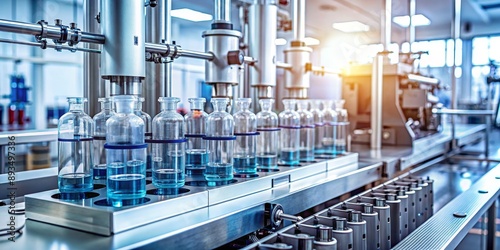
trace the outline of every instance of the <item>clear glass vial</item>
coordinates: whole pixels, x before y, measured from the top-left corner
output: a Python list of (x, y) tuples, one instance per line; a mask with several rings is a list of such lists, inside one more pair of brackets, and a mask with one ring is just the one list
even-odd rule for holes
[(186, 133), (185, 137), (187, 138), (186, 157), (186, 174), (193, 175), (203, 174), (208, 163), (208, 157), (207, 144), (203, 137), (205, 137), (206, 131), (206, 123), (208, 119), (208, 114), (204, 111), (204, 107), (206, 100), (205, 98), (189, 98), (188, 100), (190, 104), (190, 112), (185, 115)]
[(234, 121), (234, 134), (236, 138), (234, 153), (234, 169), (237, 174), (255, 174), (257, 171), (256, 159), (257, 131), (257, 119), (255, 114), (249, 110), (250, 105), (252, 101), (251, 98), (239, 98), (236, 100), (236, 104), (238, 111), (233, 115)]
[(153, 130), (152, 151), (152, 181), (155, 187), (160, 189), (169, 188), (179, 188), (185, 185), (185, 146), (186, 142), (184, 128), (185, 128), (184, 117), (176, 112), (177, 106), (181, 99), (174, 97), (160, 97), (158, 100), (161, 106), (161, 112), (154, 117), (152, 126)]
[(101, 104), (101, 111), (93, 117), (95, 125), (95, 129), (93, 137), (94, 154), (94, 158), (93, 175), (94, 179), (106, 179), (106, 150), (104, 149), (104, 145), (106, 142), (106, 121), (115, 113), (112, 109), (112, 105), (111, 98), (99, 98), (98, 100)]
[(205, 171), (205, 178), (209, 183), (219, 181), (228, 181), (233, 179), (233, 159), (234, 141), (236, 138), (234, 135), (234, 119), (230, 114), (226, 112), (227, 106), (229, 102), (229, 98), (212, 98), (211, 101), (214, 111), (208, 116), (207, 125), (206, 136), (204, 139), (208, 142), (209, 162)]
[(107, 120), (106, 125), (107, 132), (105, 145), (107, 157), (107, 196), (113, 206), (122, 206), (122, 200), (130, 200), (142, 198), (146, 195), (146, 150), (147, 146), (145, 143), (145, 125), (143, 119), (134, 114), (134, 110), (137, 104), (137, 97), (129, 95), (122, 95), (120, 96), (114, 96), (112, 100), (115, 106), (115, 114)]
[(68, 97), (69, 111), (59, 119), (58, 130), (58, 150), (59, 166), (58, 183), (59, 191), (64, 194), (84, 193), (93, 190), (93, 175), (92, 168), (94, 163), (93, 158), (93, 137), (95, 126), (94, 122), (91, 117), (84, 113), (83, 109), (84, 103), (88, 99), (79, 97)]
[(279, 117), (279, 125), (281, 129), (280, 138), (281, 143), (280, 152), (280, 159), (283, 164), (290, 165), (299, 165), (300, 131), (300, 118), (299, 114), (295, 110), (296, 100), (292, 99), (286, 99), (282, 101), (284, 106), (284, 111), (280, 112)]
[(278, 159), (279, 137), (280, 130), (279, 125), (278, 115), (272, 111), (272, 108), (274, 103), (274, 99), (263, 99), (259, 101), (261, 107), (261, 111), (256, 115), (257, 119), (257, 130), (260, 134), (258, 135), (257, 148), (257, 163), (259, 168), (266, 169), (275, 169), (278, 167), (277, 163)]
[(312, 113), (307, 110), (309, 105), (309, 100), (298, 100), (297, 111), (300, 117), (300, 149), (299, 147), (300, 153), (300, 161), (314, 161), (315, 128), (314, 117)]
[(324, 115), (325, 131), (324, 136), (322, 140), (322, 145), (324, 150), (323, 153), (330, 155), (335, 155), (335, 145), (336, 131), (335, 126), (338, 120), (337, 116), (338, 116), (336, 111), (332, 109), (333, 101), (329, 100), (323, 100), (323, 111)]
[(348, 114), (347, 110), (343, 108), (345, 100), (335, 100), (335, 110), (337, 114), (337, 122), (335, 125), (335, 149), (334, 153), (337, 155), (339, 154), (343, 154), (347, 152), (347, 148), (349, 137), (349, 127)]
[[(142, 97), (138, 97), (135, 106), (134, 110), (134, 114), (135, 114), (141, 118), (144, 122), (145, 136), (145, 140), (147, 140), (151, 139), (152, 135), (152, 119), (150, 115), (143, 111), (142, 110), (143, 104), (145, 100), (146, 99)], [(147, 152), (146, 165), (147, 171), (150, 171), (152, 166), (151, 145), (148, 145)]]
[(314, 119), (315, 131), (315, 153), (318, 154), (322, 154), (324, 150), (322, 144), (322, 140), (324, 136), (324, 131), (325, 127), (324, 122), (324, 116), (323, 112), (320, 108), (321, 102), (320, 100), (311, 100), (310, 103), (310, 111), (313, 115)]

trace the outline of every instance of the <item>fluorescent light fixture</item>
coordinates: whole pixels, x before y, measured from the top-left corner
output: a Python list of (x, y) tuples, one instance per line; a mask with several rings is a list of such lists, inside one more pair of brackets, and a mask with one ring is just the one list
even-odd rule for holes
[[(431, 22), (427, 17), (422, 14), (417, 14), (412, 17), (412, 24), (415, 26), (424, 26), (429, 25), (432, 23)], [(404, 16), (397, 16), (393, 17), (393, 22), (397, 24), (402, 27), (409, 27), (410, 23), (410, 19), (408, 15)]]
[(353, 32), (364, 32), (369, 31), (370, 27), (367, 25), (358, 21), (348, 21), (350, 22), (333, 23), (332, 27), (335, 29), (348, 33)]
[(284, 45), (286, 45), (287, 44), (287, 40), (283, 38), (276, 38), (275, 41), (275, 45), (279, 46)]
[(304, 41), (307, 46), (312, 46), (321, 44), (319, 43), (321, 42), (317, 39), (312, 37), (306, 37), (305, 36)]
[(201, 12), (186, 8), (181, 8), (183, 9), (176, 9), (171, 11), (171, 16), (195, 22), (205, 21), (209, 21), (212, 20), (212, 15)]

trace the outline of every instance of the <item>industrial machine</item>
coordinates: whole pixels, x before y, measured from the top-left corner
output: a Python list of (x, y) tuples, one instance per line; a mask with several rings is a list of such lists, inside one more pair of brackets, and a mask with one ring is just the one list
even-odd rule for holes
[[(379, 104), (382, 108), (382, 143), (386, 145), (401, 145), (412, 146), (414, 141), (441, 131), (441, 118), (432, 113), (432, 109), (439, 107), (439, 100), (434, 94), (434, 90), (442, 88), (438, 79), (425, 76), (415, 71), (412, 59), (395, 64), (384, 62), (382, 69), (382, 93)], [(346, 101), (345, 106), (351, 118), (352, 142), (370, 143), (371, 126), (372, 86), (373, 67), (370, 63), (364, 65), (352, 65), (344, 72), (343, 77), (342, 96)]]
[[(426, 225), (437, 222), (434, 213), (434, 188), (440, 180), (420, 174), (424, 169), (445, 159), (455, 135), (440, 133), (441, 120), (430, 111), (438, 105), (431, 92), (439, 86), (439, 80), (419, 75), (408, 62), (389, 66), (377, 57), (374, 65), (353, 66), (343, 74), (343, 91), (348, 115), (338, 115), (349, 120), (354, 131), (353, 141), (369, 141), (355, 132), (373, 125), (371, 99), (375, 96), (383, 110), (383, 143), (406, 146), (389, 152), (367, 150), (347, 151), (348, 137), (339, 138), (333, 128), (322, 137), (329, 147), (339, 153), (313, 153), (313, 160), (280, 161), (265, 168), (253, 166), (253, 173), (228, 171), (223, 180), (212, 180), (200, 174), (164, 173), (184, 177), (177, 188), (161, 188), (155, 181), (159, 177), (143, 175), (137, 185), (142, 187), (139, 198), (119, 199), (118, 181), (111, 185), (108, 178), (87, 180), (84, 192), (66, 192), (57, 186), (61, 170), (52, 168), (16, 173), (14, 158), (0, 159), (0, 164), (9, 166), (0, 182), (0, 196), (9, 197), (9, 206), (0, 206), (0, 214), (11, 214), (7, 217), (0, 216), (0, 222), (9, 226), (9, 240), (21, 248), (36, 247), (42, 249), (54, 247), (110, 249), (153, 248), (208, 249), (223, 247), (255, 249), (388, 249), (412, 243), (412, 239), (428, 239)], [(91, 141), (102, 140), (102, 149), (111, 150), (114, 158), (127, 158), (127, 167), (142, 167), (146, 159), (158, 163), (162, 157), (180, 157), (161, 147), (167, 145), (185, 145), (188, 137), (206, 141), (215, 157), (232, 161), (233, 141), (251, 145), (259, 133), (270, 136), (264, 140), (276, 148), (278, 130), (295, 148), (291, 154), (299, 155), (301, 132), (307, 130), (308, 150), (314, 145), (314, 122), (303, 101), (299, 115), (294, 109), (295, 100), (286, 100), (287, 108), (279, 118), (272, 110), (272, 100), (264, 100), (263, 111), (269, 118), (269, 124), (247, 125), (265, 115), (255, 117), (249, 109), (249, 98), (239, 99), (241, 116), (235, 119), (225, 109), (236, 95), (235, 86), (243, 87), (238, 96), (250, 97), (254, 100), (275, 98), (276, 68), (285, 69), (286, 99), (307, 99), (311, 73), (337, 73), (311, 64), (312, 49), (305, 45), (305, 0), (293, 0), (291, 15), (279, 7), (290, 2), (273, 0), (238, 1), (243, 31), (234, 30), (231, 20), (231, 0), (214, 0), (214, 19), (209, 29), (200, 34), (206, 43), (203, 52), (186, 49), (172, 41), (169, 28), (171, 0), (85, 0), (85, 25), (82, 30), (74, 23), (65, 24), (57, 18), (53, 25), (43, 20), (31, 23), (0, 19), (0, 31), (34, 35), (37, 42), (26, 42), (4, 39), (0, 41), (55, 49), (85, 52), (84, 69), (84, 98), (70, 98), (82, 135), (66, 127), (77, 124), (70, 115), (61, 118), (59, 130), (28, 133), (0, 134), (0, 149), (36, 140), (55, 141), (71, 146), (60, 148), (59, 156), (90, 162)], [(205, 60), (205, 82), (213, 87), (212, 102), (216, 111), (207, 117), (205, 133), (183, 133), (183, 118), (174, 111), (180, 99), (171, 97), (171, 65), (179, 56)], [(461, 238), (485, 210), (496, 211), (495, 203), (500, 191), (487, 187), (485, 183), (498, 182), (498, 166), (463, 196), (475, 206), (464, 206), (447, 225), (449, 238)], [(97, 98), (111, 114), (110, 97), (115, 97), (115, 112), (132, 116), (118, 125), (104, 134), (91, 134), (91, 116), (97, 113)], [(163, 117), (174, 117), (160, 129), (175, 131), (176, 138), (165, 136), (157, 138), (135, 114), (149, 113), (152, 117), (160, 112), (160, 103)], [(276, 62), (276, 28), (294, 31), (294, 40), (285, 52), (285, 62)], [(196, 98), (197, 105), (192, 107), (199, 117), (204, 116), (202, 98)], [(416, 146), (416, 141), (434, 136), (426, 145), (429, 152), (422, 155), (422, 145)], [(284, 154), (286, 149), (283, 143), (279, 148), (258, 151)], [(436, 242), (436, 248), (454, 247), (456, 242)], [(330, 127), (349, 122), (332, 119), (328, 121)], [(121, 143), (121, 137), (142, 139), (132, 143)], [(374, 82), (378, 87), (378, 95), (369, 94)], [(142, 96), (145, 102), (143, 111), (137, 103)], [(139, 128), (136, 134), (124, 132), (132, 127)], [(241, 143), (235, 151), (242, 154), (246, 152)], [(141, 154), (141, 163), (128, 159)], [(337, 112), (325, 106), (332, 118)], [(185, 148), (175, 147), (183, 158)], [(337, 149), (335, 141), (342, 141), (342, 150)], [(89, 102), (88, 111), (84, 112), (85, 97)], [(466, 221), (461, 219), (468, 213), (474, 216)], [(241, 77), (242, 69), (247, 69), (247, 77)], [(1, 249), (11, 242), (0, 242)], [(80, 167), (90, 173), (89, 165)], [(482, 195), (472, 196), (479, 188)], [(387, 0), (385, 6), (390, 9), (391, 1)], [(488, 221), (494, 226), (494, 216)], [(386, 24), (392, 16), (386, 15)]]

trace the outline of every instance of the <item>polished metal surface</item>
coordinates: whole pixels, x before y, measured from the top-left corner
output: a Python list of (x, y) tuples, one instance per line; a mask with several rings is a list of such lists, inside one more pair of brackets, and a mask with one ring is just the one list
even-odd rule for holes
[(285, 87), (288, 91), (288, 98), (298, 98), (302, 99), (308, 97), (307, 91), (310, 86), (310, 72), (306, 68), (306, 63), (310, 63), (310, 56), (312, 52), (312, 49), (308, 47), (291, 47), (284, 50), (285, 58), (285, 63), (291, 65), (291, 69), (285, 71)]
[(373, 73), (371, 79), (371, 109), (370, 126), (371, 130), (370, 141), (370, 149), (380, 149), (382, 146), (382, 129), (383, 125), (382, 121), (383, 87), (383, 67), (384, 69), (383, 60), (383, 55), (377, 54), (373, 61), (373, 65), (372, 67)]
[[(500, 180), (496, 177), (500, 176), (500, 164), (491, 170), (482, 177), (466, 191), (454, 199), (445, 206), (420, 227), (416, 229), (413, 233), (393, 248), (396, 249), (412, 249), (416, 248), (437, 249), (454, 249), (461, 241), (472, 227), (497, 199), (500, 194), (500, 188), (499, 190)], [(457, 212), (465, 214), (465, 217), (456, 217), (452, 215)]]
[(297, 41), (302, 41), (305, 37), (305, 14), (306, 0), (292, 0), (292, 16), (293, 14), (292, 23), (292, 29), (294, 33), (294, 39)]
[(8, 145), (11, 141), (8, 137), (15, 137), (15, 143), (18, 144), (31, 143), (42, 142), (53, 141), (57, 140), (58, 136), (58, 129), (44, 129), (42, 130), (32, 130), (18, 131), (0, 132), (0, 146), (4, 146)]
[(259, 60), (249, 68), (250, 72), (250, 84), (257, 89), (257, 98), (273, 98), (274, 96), (272, 89), (276, 84), (276, 49), (275, 40), (277, 36), (277, 15), (278, 7), (275, 0), (269, 0), (267, 1), (261, 1), (253, 5), (249, 6), (249, 36), (248, 51), (250, 56)]
[[(57, 190), (43, 192), (26, 196), (27, 217), (31, 219), (68, 227), (104, 235), (114, 234), (155, 221), (181, 214), (200, 208), (214, 205), (233, 200), (239, 197), (246, 196), (265, 190), (269, 190), (279, 186), (286, 185), (311, 176), (316, 176), (326, 172), (333, 174), (344, 174), (357, 168), (357, 154), (350, 154), (345, 156), (312, 164), (308, 164), (297, 168), (281, 167), (279, 172), (261, 173), (259, 178), (245, 179), (235, 178), (236, 182), (228, 185), (213, 187), (197, 187), (197, 183), (205, 183), (204, 179), (188, 178), (186, 188), (190, 191), (176, 196), (167, 196), (150, 194), (146, 197), (151, 200), (139, 206), (133, 206), (116, 208), (100, 204), (106, 200), (106, 188), (94, 190), (98, 197), (72, 202), (52, 198), (52, 195), (57, 194)], [(161, 207), (176, 207), (176, 209), (166, 211)], [(127, 219), (127, 223), (123, 223), (124, 218), (137, 218), (136, 220)], [(154, 189), (153, 185), (149, 184), (148, 190)], [(80, 214), (77, 219), (74, 218), (76, 214)], [(137, 216), (138, 213), (145, 213), (141, 216)], [(65, 211), (62, 215), (60, 209)]]
[(231, 19), (231, 0), (214, 0), (214, 22), (223, 22), (230, 23)]
[(140, 0), (109, 0), (101, 2), (100, 21), (102, 34), (106, 36), (106, 42), (103, 46), (101, 56), (101, 76), (106, 79), (114, 76), (129, 77), (136, 77), (141, 79), (145, 77), (145, 24), (144, 1)]

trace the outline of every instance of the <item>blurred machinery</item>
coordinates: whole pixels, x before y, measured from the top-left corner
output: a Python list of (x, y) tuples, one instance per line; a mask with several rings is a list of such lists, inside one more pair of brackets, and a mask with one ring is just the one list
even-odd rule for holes
[[(12, 125), (16, 124), (21, 126), (30, 120), (25, 116), (26, 112), (26, 106), (30, 103), (28, 100), (28, 92), (30, 88), (26, 86), (25, 79), (22, 74), (14, 74), (10, 76), (10, 94), (3, 97), (4, 98), (9, 99), (8, 110), (7, 108), (8, 120), (7, 124)], [(0, 125), (3, 124), (3, 105), (0, 109)]]

